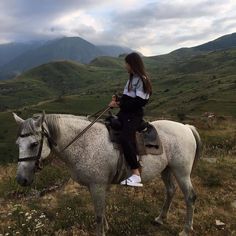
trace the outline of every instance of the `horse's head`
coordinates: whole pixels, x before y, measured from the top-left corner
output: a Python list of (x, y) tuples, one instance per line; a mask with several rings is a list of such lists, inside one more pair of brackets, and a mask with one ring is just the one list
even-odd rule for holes
[(18, 137), (17, 138), (16, 143), (19, 147), (19, 152), (17, 173), (16, 177), (17, 181), (20, 185), (25, 186), (30, 185), (33, 181), (35, 172), (41, 169), (41, 162), (46, 159), (49, 155), (51, 151), (50, 144), (50, 138), (47, 130), (44, 125), (45, 115), (44, 113), (35, 119), (31, 118), (24, 120), (18, 116), (14, 112), (13, 114), (15, 119), (19, 127)]

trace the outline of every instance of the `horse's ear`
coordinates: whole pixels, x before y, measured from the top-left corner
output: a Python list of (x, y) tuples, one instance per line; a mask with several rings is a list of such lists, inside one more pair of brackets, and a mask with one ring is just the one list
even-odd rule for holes
[(12, 113), (17, 124), (20, 125), (25, 121), (17, 115), (18, 114)]
[(42, 115), (39, 116), (35, 122), (35, 125), (38, 127), (40, 127), (44, 121), (45, 119), (45, 113), (43, 110)]

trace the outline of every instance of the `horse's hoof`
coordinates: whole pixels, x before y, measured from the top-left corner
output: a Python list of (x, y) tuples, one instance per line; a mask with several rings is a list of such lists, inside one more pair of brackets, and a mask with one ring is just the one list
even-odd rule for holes
[(179, 233), (179, 236), (188, 236), (192, 235), (193, 231), (193, 227), (191, 226), (192, 227), (188, 228), (187, 227), (183, 229), (183, 231)]
[(179, 236), (189, 236), (191, 234), (187, 233), (185, 233), (187, 232), (183, 230), (183, 231), (179, 233)]
[(158, 217), (156, 217), (153, 222), (155, 225), (163, 225), (164, 223), (162, 219)]

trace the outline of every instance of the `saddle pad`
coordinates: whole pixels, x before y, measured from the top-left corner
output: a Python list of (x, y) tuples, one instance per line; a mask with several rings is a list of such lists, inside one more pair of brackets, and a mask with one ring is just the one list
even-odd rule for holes
[(136, 132), (136, 143), (138, 155), (146, 155), (148, 154), (159, 155), (163, 153), (163, 149), (161, 141), (157, 132), (154, 126), (150, 124), (148, 124), (148, 126), (146, 130), (141, 132)]

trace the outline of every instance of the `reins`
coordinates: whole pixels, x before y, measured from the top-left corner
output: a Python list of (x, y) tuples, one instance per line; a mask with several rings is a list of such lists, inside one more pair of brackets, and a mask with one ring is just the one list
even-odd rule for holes
[(64, 151), (79, 138), (95, 123), (97, 122), (97, 119), (98, 121), (100, 117), (109, 110), (111, 109), (110, 107), (106, 107), (104, 111), (104, 109), (99, 111), (92, 115), (90, 117), (94, 116), (100, 113), (101, 111), (102, 113), (92, 122), (83, 130), (68, 144), (59, 152), (63, 152)]
[[(50, 136), (45, 128), (44, 129), (43, 122), (44, 122), (43, 120), (41, 127), (42, 131), (37, 133), (41, 133), (41, 137), (40, 144), (38, 152), (39, 153), (35, 156), (31, 156), (22, 158), (18, 158), (18, 162), (29, 161), (36, 161), (36, 163), (35, 165), (37, 170), (41, 170), (42, 168), (40, 164), (40, 160), (42, 152), (44, 137), (46, 137), (48, 141), (50, 148), (52, 148), (52, 146), (57, 146), (57, 144)], [(106, 107), (105, 109), (100, 110), (94, 114), (89, 117), (95, 116), (100, 113), (101, 113), (97, 118), (86, 127), (73, 139), (61, 150), (58, 152), (63, 152), (78, 139), (96, 122), (97, 122), (102, 115), (106, 112), (111, 109), (110, 107)], [(20, 135), (20, 137), (24, 138), (35, 134), (32, 133), (30, 133), (26, 134)]]

